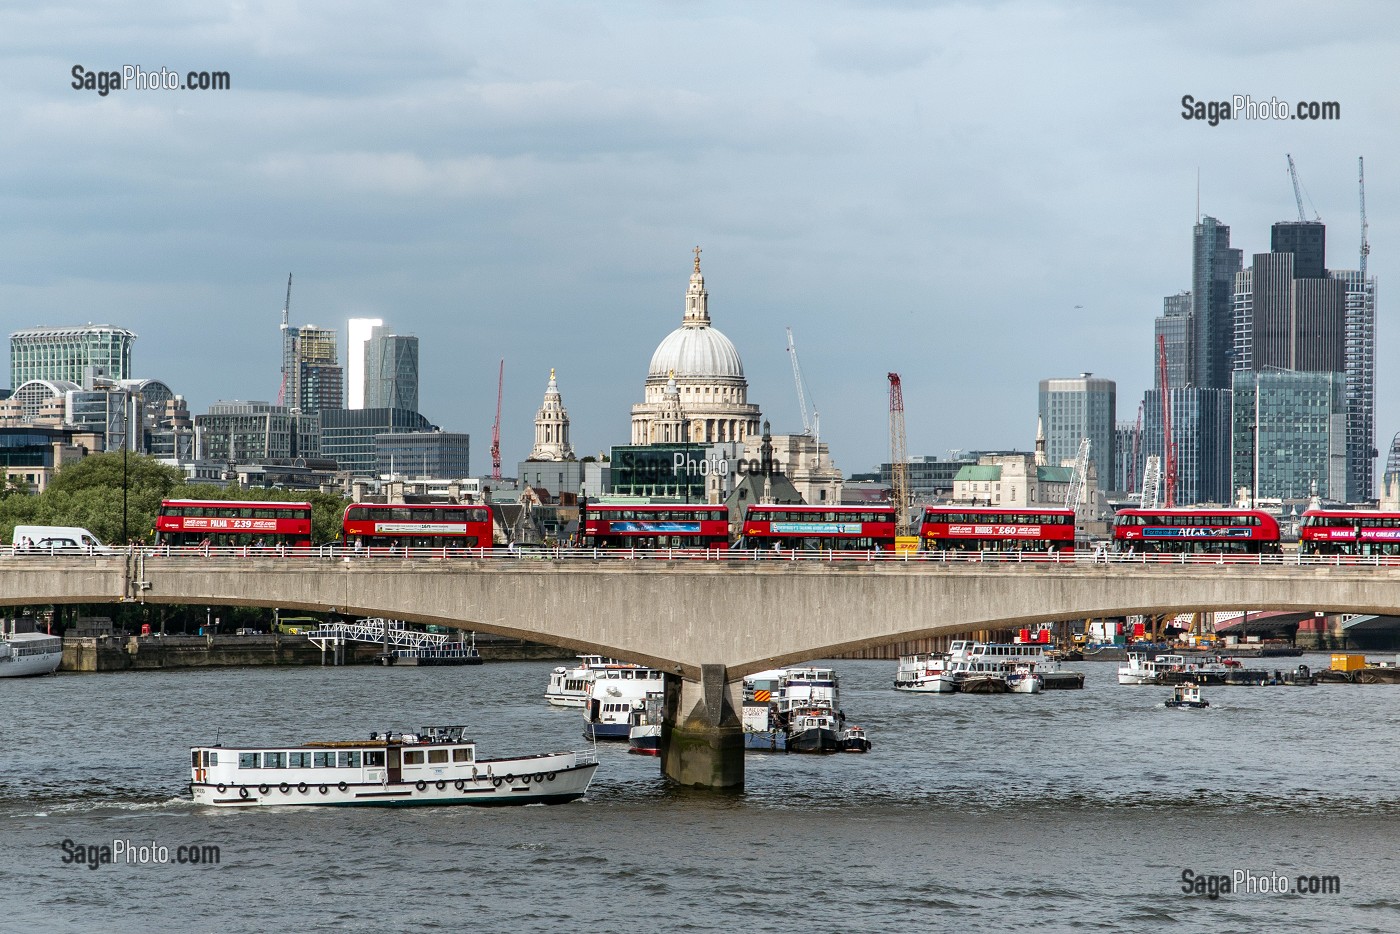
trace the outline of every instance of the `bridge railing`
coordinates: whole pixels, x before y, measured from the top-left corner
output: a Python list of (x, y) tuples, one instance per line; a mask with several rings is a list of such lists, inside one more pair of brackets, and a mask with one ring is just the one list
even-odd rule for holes
[(1294, 551), (1253, 554), (1229, 553), (1139, 553), (1104, 551), (966, 551), (940, 550), (908, 552), (878, 551), (703, 549), (664, 548), (644, 549), (572, 547), (524, 548), (455, 548), (359, 549), (336, 545), (313, 546), (245, 546), (223, 547), (185, 546), (132, 546), (128, 549), (24, 549), (16, 546), (0, 547), (0, 560), (35, 558), (106, 558), (129, 555), (140, 558), (171, 558), (357, 562), (486, 560), (568, 562), (593, 562), (647, 560), (737, 563), (807, 562), (960, 565), (979, 564), (1061, 566), (1289, 566), (1400, 567), (1400, 555), (1308, 555)]

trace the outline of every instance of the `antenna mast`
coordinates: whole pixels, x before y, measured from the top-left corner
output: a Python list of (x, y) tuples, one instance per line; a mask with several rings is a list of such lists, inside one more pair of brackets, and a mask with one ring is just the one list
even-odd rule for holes
[(281, 381), (278, 397), (278, 406), (284, 405), (288, 378), (288, 372), (289, 357), (287, 344), (290, 327), (289, 311), (292, 282), (292, 273), (289, 273), (286, 297), (284, 304), (281, 327), (282, 343)]

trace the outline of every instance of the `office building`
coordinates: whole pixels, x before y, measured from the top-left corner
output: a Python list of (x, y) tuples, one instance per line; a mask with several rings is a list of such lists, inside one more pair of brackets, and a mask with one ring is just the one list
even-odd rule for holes
[(208, 413), (195, 416), (196, 455), (199, 460), (240, 463), (320, 457), (320, 421), (317, 412), (305, 412), (260, 401), (225, 401), (212, 404)]
[(417, 478), (463, 479), (470, 476), (470, 440), (468, 434), (437, 431), (415, 431), (378, 434), (374, 438), (377, 476)]
[(1344, 370), (1346, 377), (1345, 405), (1347, 414), (1347, 502), (1359, 503), (1376, 498), (1375, 469), (1377, 456), (1375, 429), (1376, 333), (1376, 278), (1368, 275), (1362, 284), (1362, 274), (1356, 270), (1334, 270), (1329, 274), (1343, 283), (1345, 289)]
[(1205, 216), (1193, 228), (1193, 253), (1192, 286), (1190, 291), (1192, 332), (1190, 376), (1187, 384), (1203, 388), (1229, 389), (1234, 325), (1232, 298), (1235, 276), (1242, 267), (1242, 250), (1230, 248), (1230, 228), (1213, 217)]
[(85, 385), (85, 374), (96, 368), (96, 372), (113, 379), (128, 379), (131, 372), (131, 346), (137, 335), (130, 331), (108, 325), (89, 325), (79, 327), (36, 327), (13, 332), (10, 337), (11, 353), (11, 388), (17, 388), (32, 380), (64, 381), (80, 386)]
[(376, 440), (378, 436), (399, 434), (409, 432), (428, 432), (437, 430), (425, 417), (414, 410), (382, 408), (366, 408), (361, 410), (323, 409), (320, 413), (320, 445), (319, 456), (335, 460), (342, 470), (359, 477), (374, 477), (378, 472)]
[(1106, 477), (1115, 465), (1116, 435), (1116, 385), (1114, 381), (1083, 373), (1078, 377), (1041, 380), (1039, 384), (1039, 415), (1045, 436), (1045, 459), (1050, 466), (1073, 461), (1077, 458), (1082, 438), (1089, 438), (1091, 445), (1088, 459), (1101, 466)]
[(293, 327), (284, 322), (282, 326), (283, 344), (283, 383), (278, 402), (290, 409), (312, 412), (322, 409), (344, 409), (344, 373), (338, 359), (336, 331), (311, 325)]
[(1160, 385), (1160, 350), (1164, 343), (1167, 355), (1167, 371), (1169, 388), (1180, 388), (1193, 383), (1192, 374), (1194, 339), (1190, 291), (1164, 297), (1163, 315), (1154, 320), (1154, 366), (1149, 385)]
[[(1233, 502), (1231, 467), (1232, 398), (1229, 390), (1184, 387), (1169, 390), (1168, 397), (1176, 456), (1176, 481), (1173, 500), (1175, 505), (1182, 506), (1211, 503), (1224, 505)], [(1142, 428), (1138, 443), (1138, 454), (1133, 463), (1135, 486), (1128, 489), (1141, 491), (1147, 456), (1161, 457), (1163, 470), (1167, 467), (1163, 446), (1163, 414), (1160, 390), (1154, 389), (1144, 393)], [(1165, 496), (1164, 486), (1158, 494)]]
[(1232, 417), (1232, 482), (1237, 494), (1241, 491), (1253, 502), (1275, 499), (1303, 504), (1314, 494), (1324, 499), (1342, 499), (1346, 488), (1345, 374), (1338, 372), (1266, 370), (1261, 372), (1238, 371), (1234, 374)]
[(382, 318), (352, 318), (348, 320), (347, 333), (346, 375), (347, 397), (347, 408), (355, 410), (365, 408), (365, 374), (366, 346), (372, 335), (372, 330), (383, 325)]
[(374, 326), (364, 346), (363, 357), (364, 379), (364, 408), (404, 409), (417, 412), (419, 406), (419, 342), (416, 336), (388, 334), (383, 327)]

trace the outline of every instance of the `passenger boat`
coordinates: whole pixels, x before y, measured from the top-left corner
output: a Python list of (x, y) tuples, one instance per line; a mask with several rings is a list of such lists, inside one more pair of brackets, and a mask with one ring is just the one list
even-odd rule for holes
[(790, 718), (787, 733), (787, 748), (788, 752), (821, 753), (837, 752), (840, 748), (842, 729), (835, 711), (828, 707), (811, 707), (794, 711)]
[(1187, 671), (1188, 667), (1185, 657), (1181, 655), (1162, 654), (1150, 660), (1145, 652), (1129, 652), (1127, 656), (1127, 664), (1118, 668), (1118, 684), (1123, 685), (1158, 684), (1163, 673)]
[(1194, 683), (1187, 682), (1173, 686), (1173, 697), (1164, 702), (1166, 707), (1173, 708), (1188, 708), (1199, 709), (1208, 707), (1209, 703), (1202, 698), (1199, 686)]
[(644, 706), (648, 693), (663, 691), (664, 677), (661, 671), (633, 665), (618, 665), (595, 670), (584, 707), (584, 737), (593, 740), (614, 740), (627, 741), (631, 730), (634, 710)]
[(580, 708), (586, 705), (590, 686), (598, 671), (638, 669), (642, 666), (605, 658), (600, 655), (580, 655), (579, 664), (571, 667), (560, 666), (553, 669), (545, 695), (548, 702), (555, 706)]
[(956, 681), (949, 669), (949, 653), (922, 653), (912, 655), (900, 656), (894, 683), (896, 690), (920, 693), (953, 693), (956, 689)]
[(839, 742), (841, 751), (846, 752), (864, 753), (870, 750), (871, 744), (863, 727), (857, 726), (851, 726), (842, 732)]
[(191, 792), (195, 804), (226, 807), (328, 805), (357, 805), (366, 806), (559, 804), (583, 796), (598, 766), (594, 751), (546, 753), (506, 758), (478, 758), (476, 745), (461, 726), (424, 727), (416, 733), (371, 733), (369, 740), (312, 742), (299, 746), (228, 747), (216, 745), (191, 748)]
[(45, 675), (55, 673), (62, 659), (62, 641), (60, 637), (34, 632), (10, 632), (0, 632), (0, 678)]
[(1004, 676), (1010, 693), (1039, 694), (1044, 688), (1044, 677), (1036, 671), (1034, 665), (1029, 663), (1015, 665)]
[(658, 692), (648, 692), (642, 706), (633, 708), (631, 722), (628, 737), (629, 753), (644, 755), (659, 756), (661, 731), (664, 717), (664, 693)]

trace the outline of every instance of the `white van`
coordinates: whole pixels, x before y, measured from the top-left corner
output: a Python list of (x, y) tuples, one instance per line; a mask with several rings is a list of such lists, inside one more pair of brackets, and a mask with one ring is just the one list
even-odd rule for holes
[(97, 553), (114, 553), (114, 549), (104, 545), (98, 538), (86, 529), (78, 527), (36, 526), (16, 525), (12, 535), (12, 543), (18, 551), (28, 550), (42, 552), (48, 552), (58, 550), (79, 551)]

